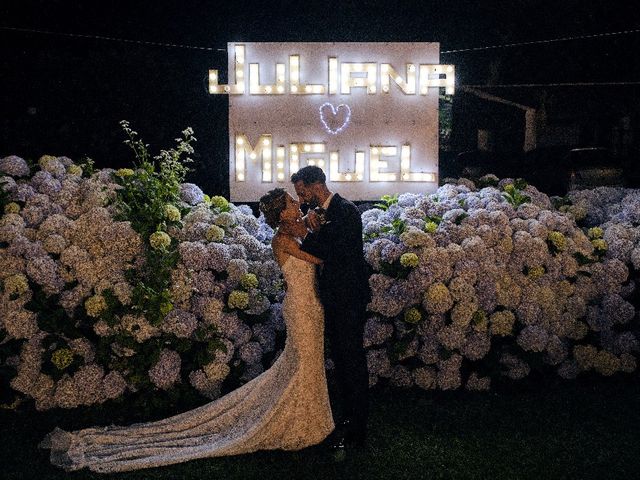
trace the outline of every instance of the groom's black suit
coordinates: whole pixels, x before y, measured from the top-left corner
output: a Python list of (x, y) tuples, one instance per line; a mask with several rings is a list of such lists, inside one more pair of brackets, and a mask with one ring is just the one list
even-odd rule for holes
[(349, 420), (349, 434), (354, 435), (356, 439), (363, 439), (366, 433), (366, 426), (368, 414), (368, 376), (366, 356), (363, 346), (363, 336), (367, 303), (371, 300), (368, 282), (368, 269), (363, 257), (362, 223), (360, 213), (354, 204), (335, 193), (324, 215), (326, 222), (318, 232), (308, 234), (300, 248), (324, 261), (319, 278), (319, 291), (325, 314), (325, 328), (330, 347), (331, 356), (335, 365), (335, 376), (339, 392), (329, 392), (333, 406), (332, 410), (336, 412), (336, 405), (342, 405), (343, 418), (335, 418), (337, 425), (342, 420)]

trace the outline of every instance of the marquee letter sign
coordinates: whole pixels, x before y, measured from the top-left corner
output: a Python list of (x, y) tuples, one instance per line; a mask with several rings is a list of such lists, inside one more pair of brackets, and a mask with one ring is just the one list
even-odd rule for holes
[(226, 84), (220, 81), (218, 70), (209, 70), (209, 93), (229, 95), (230, 177), (231, 201), (252, 203), (268, 190), (280, 186), (292, 192), (289, 177), (304, 165), (318, 165), (325, 171), (329, 188), (352, 200), (374, 200), (385, 194), (400, 192), (433, 192), (438, 186), (438, 94), (441, 87), (449, 94), (454, 93), (454, 66), (439, 64), (439, 43), (228, 43), (229, 66)]

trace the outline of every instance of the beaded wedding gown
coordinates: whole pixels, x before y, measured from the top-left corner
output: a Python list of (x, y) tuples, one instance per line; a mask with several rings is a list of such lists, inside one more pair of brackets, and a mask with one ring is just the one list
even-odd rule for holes
[(323, 343), (324, 319), (322, 306), (318, 297), (314, 265), (289, 255), (282, 268), (288, 286), (282, 309), (288, 333), (284, 349), (271, 368), (238, 389), (212, 402), (187, 412), (159, 421), (123, 426), (113, 426), (68, 432), (57, 428), (46, 437), (40, 446), (51, 449), (51, 463), (68, 470), (88, 469), (99, 472), (114, 472), (161, 466), (201, 458), (234, 455), (269, 449), (296, 450), (319, 443), (334, 429), (325, 375)]

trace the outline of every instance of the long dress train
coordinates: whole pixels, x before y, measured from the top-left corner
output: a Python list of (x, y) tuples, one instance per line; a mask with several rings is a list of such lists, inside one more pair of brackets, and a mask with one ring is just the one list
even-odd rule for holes
[(324, 367), (323, 335), (324, 327), (323, 309), (318, 297), (314, 265), (289, 255), (282, 268), (288, 286), (283, 305), (283, 313), (287, 330), (287, 337), (284, 349), (271, 368), (238, 389), (212, 402), (187, 412), (158, 421), (130, 425), (92, 428), (69, 432), (57, 428), (46, 436), (40, 446), (51, 449), (51, 463), (68, 470), (88, 469), (99, 472), (125, 471), (172, 464), (200, 458), (233, 455), (272, 449), (295, 450), (320, 443), (334, 428)]

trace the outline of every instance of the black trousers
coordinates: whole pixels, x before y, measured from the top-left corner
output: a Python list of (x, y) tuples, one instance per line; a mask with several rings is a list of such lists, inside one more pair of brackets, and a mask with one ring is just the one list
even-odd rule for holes
[(347, 419), (350, 423), (349, 428), (354, 435), (365, 435), (366, 431), (368, 415), (368, 373), (365, 349), (363, 345), (363, 338), (365, 319), (365, 308), (359, 308), (355, 306), (334, 305), (325, 306), (325, 327), (326, 335), (329, 345), (329, 354), (335, 365), (334, 372), (335, 388), (330, 389), (330, 399), (336, 425)]

